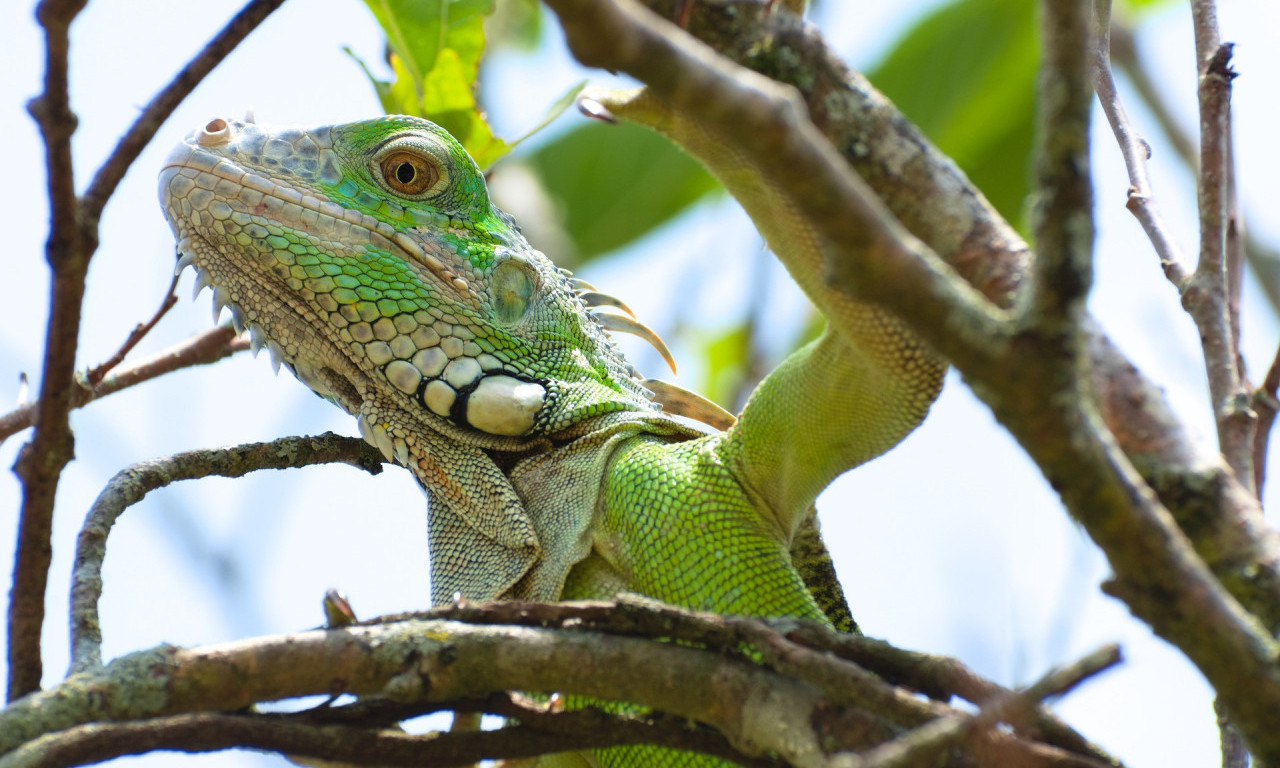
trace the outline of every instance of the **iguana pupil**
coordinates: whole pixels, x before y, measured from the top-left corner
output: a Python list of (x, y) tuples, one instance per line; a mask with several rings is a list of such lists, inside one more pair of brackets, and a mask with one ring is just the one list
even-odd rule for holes
[(409, 151), (399, 150), (387, 155), (379, 164), (384, 179), (392, 191), (411, 197), (419, 196), (426, 192), (439, 181), (440, 175), (430, 161)]

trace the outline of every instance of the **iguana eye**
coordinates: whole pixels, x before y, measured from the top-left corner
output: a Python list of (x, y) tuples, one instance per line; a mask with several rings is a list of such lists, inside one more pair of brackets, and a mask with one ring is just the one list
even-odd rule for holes
[(432, 160), (417, 154), (402, 150), (390, 153), (382, 159), (379, 165), (384, 182), (393, 191), (409, 197), (418, 197), (429, 191), (439, 182), (441, 175), (438, 167)]
[(527, 266), (515, 259), (501, 262), (494, 267), (490, 280), (491, 299), (496, 321), (506, 324), (515, 323), (525, 316), (530, 306), (533, 290), (533, 282)]

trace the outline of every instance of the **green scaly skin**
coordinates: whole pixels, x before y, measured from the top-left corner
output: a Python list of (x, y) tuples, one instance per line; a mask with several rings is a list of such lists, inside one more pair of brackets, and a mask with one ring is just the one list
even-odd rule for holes
[[(919, 423), (938, 391), (943, 368), (887, 314), (824, 292), (819, 245), (806, 240), (803, 219), (736, 173), (725, 176), (782, 259), (832, 323), (822, 338), (793, 354), (759, 386), (736, 424), (725, 432), (695, 429), (658, 408), (565, 274), (526, 242), (511, 219), (491, 205), (480, 170), (455, 140), (434, 124), (405, 116), (301, 131), (214, 120), (173, 151), (160, 175), (160, 199), (178, 241), (179, 267), (195, 266), (198, 286), (213, 286), (215, 310), (226, 305), (254, 342), (322, 396), (356, 417), (364, 438), (413, 472), (428, 493), (432, 600), (609, 598), (624, 589), (704, 611), (828, 620), (799, 572), (829, 567), (811, 517), (814, 498), (838, 474), (889, 449)], [(673, 134), (716, 172), (741, 160), (716, 156), (716, 141), (668, 121), (646, 101), (613, 100), (613, 108)], [(715, 760), (645, 747), (555, 758), (564, 764), (708, 766)], [(823, 607), (843, 604), (838, 592)]]

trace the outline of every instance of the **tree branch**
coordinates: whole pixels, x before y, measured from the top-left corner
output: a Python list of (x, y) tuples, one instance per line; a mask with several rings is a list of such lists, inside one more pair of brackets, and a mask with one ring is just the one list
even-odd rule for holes
[[(424, 615), (456, 614), (480, 620), (481, 625), (438, 618), (389, 618), (338, 629), (319, 630), (186, 650), (164, 647), (130, 655), (70, 677), (56, 688), (26, 697), (0, 713), (0, 767), (37, 764), (53, 749), (80, 759), (100, 759), (116, 754), (131, 733), (145, 739), (148, 733), (176, 745), (194, 724), (251, 728), (276, 742), (237, 740), (246, 736), (211, 736), (207, 748), (254, 745), (300, 755), (326, 754), (330, 738), (381, 739), (387, 723), (444, 707), (488, 711), (518, 719), (531, 735), (579, 733), (600, 715), (531, 708), (510, 697), (491, 694), (512, 689), (624, 700), (670, 713), (626, 721), (609, 718), (595, 721), (615, 730), (573, 744), (577, 749), (595, 746), (594, 738), (620, 739), (615, 743), (657, 743), (715, 754), (750, 765), (745, 759), (772, 754), (800, 768), (826, 764), (818, 736), (842, 749), (865, 749), (919, 723), (960, 716), (956, 710), (897, 691), (897, 710), (863, 709), (855, 698), (877, 708), (878, 700), (824, 686), (838, 698), (822, 697), (816, 687), (783, 673), (782, 666), (828, 674), (848, 669), (882, 690), (890, 687), (851, 664), (824, 656), (787, 640), (759, 620), (696, 614), (644, 600), (616, 607), (606, 603), (462, 605)], [(1100, 767), (1103, 763), (991, 730), (972, 734), (980, 765)], [(361, 764), (405, 764), (426, 754), (405, 749), (471, 749), (465, 759), (502, 755), (494, 746), (516, 741), (517, 731), (490, 742), (484, 733), (461, 734), (455, 739), (371, 741)], [(264, 716), (242, 720), (192, 719), (193, 714), (237, 711), (259, 702), (340, 692), (363, 697), (348, 707), (314, 709), (275, 719), (308, 727), (287, 732), (256, 725)], [(536, 742), (518, 755), (565, 748), (568, 741)], [(850, 732), (837, 726), (852, 721), (879, 725)], [(689, 725), (688, 718), (709, 725), (725, 737)], [(106, 725), (117, 720), (140, 721), (137, 727)], [(1009, 710), (987, 716), (1003, 719)]]
[[(247, 338), (238, 337), (230, 326), (220, 326), (200, 333), (170, 348), (109, 373), (101, 382), (90, 388), (84, 383), (72, 390), (71, 409), (79, 408), (100, 398), (174, 371), (193, 366), (210, 364), (249, 348)], [(0, 443), (23, 429), (34, 426), (38, 402), (27, 403), (0, 417)]]
[[(768, 13), (765, 4), (722, 0), (699, 0), (690, 19), (687, 30), (733, 60), (798, 89), (806, 101), (812, 121), (904, 226), (1001, 307), (1010, 305), (1027, 271), (1027, 246), (955, 166), (858, 73), (849, 70), (816, 32), (785, 12)], [(1095, 325), (1087, 322), (1087, 336), (1094, 389), (1100, 394), (1103, 417), (1125, 452), (1191, 538), (1199, 554), (1234, 595), (1263, 620), (1271, 632), (1280, 634), (1280, 535), (1267, 524), (1255, 496), (1237, 482), (1216, 451), (1210, 451), (1175, 418), (1161, 389), (1143, 377)], [(661, 14), (670, 14), (672, 0), (644, 0)]]
[(101, 665), (101, 628), (97, 611), (102, 588), (101, 570), (111, 529), (125, 509), (141, 500), (151, 491), (178, 481), (211, 476), (238, 477), (260, 469), (280, 469), (341, 461), (376, 475), (382, 471), (382, 457), (378, 450), (358, 439), (327, 433), (314, 437), (292, 437), (222, 449), (199, 450), (137, 464), (117, 473), (99, 495), (90, 510), (78, 537), (70, 600), (70, 622), (72, 655), (71, 674)]
[(864, 768), (906, 768), (931, 764), (945, 750), (954, 746), (973, 734), (993, 727), (998, 723), (1022, 720), (1037, 710), (1043, 699), (1066, 692), (1087, 678), (1119, 663), (1121, 659), (1119, 647), (1112, 645), (1100, 649), (1064, 668), (1052, 671), (1028, 688), (1002, 696), (983, 704), (978, 713), (940, 718), (897, 739), (869, 750), (862, 755)]
[[(1124, 25), (1112, 23), (1112, 51), (1115, 61), (1131, 82), (1144, 105), (1154, 117), (1164, 135), (1192, 175), (1199, 175), (1200, 164), (1195, 140), (1174, 115), (1173, 111), (1156, 87), (1147, 67), (1139, 54), (1132, 29)], [(1245, 260), (1254, 271), (1273, 311), (1280, 314), (1280, 254), (1275, 248), (1261, 242), (1247, 229), (1243, 233), (1243, 245)]]
[(1133, 28), (1110, 18), (1108, 26), (1111, 40), (1110, 54), (1135, 89), (1142, 103), (1154, 118), (1176, 154), (1193, 173), (1198, 173), (1199, 159), (1195, 141), (1179, 122), (1169, 104), (1161, 95), (1139, 53)]
[(50, 208), (50, 230), (45, 253), (53, 276), (36, 431), (31, 442), (21, 449), (14, 469), (23, 482), (23, 497), (8, 614), (8, 697), (10, 701), (39, 688), (42, 674), (40, 645), (48, 571), (52, 554), (50, 538), (54, 500), (61, 471), (74, 454), (74, 444), (67, 417), (70, 389), (67, 385), (73, 369), (84, 288), (84, 278), (92, 248), (84, 242), (79, 224), (70, 140), (78, 121), (70, 108), (68, 86), (68, 32), (71, 21), (84, 6), (84, 0), (57, 2), (48, 0), (37, 7), (37, 19), (45, 30), (46, 57), (44, 91), (27, 106), (38, 125), (46, 148), (46, 170)]
[[(769, 622), (784, 633), (788, 640), (827, 651), (856, 663), (895, 685), (904, 685), (940, 701), (947, 701), (954, 695), (977, 705), (1012, 695), (1013, 691), (979, 676), (956, 659), (901, 649), (881, 640), (860, 635), (836, 634), (825, 628), (808, 623)], [(1010, 723), (1015, 733), (1025, 739), (1040, 741), (1067, 751), (1108, 764), (1119, 764), (1118, 760), (1093, 744), (1045, 708), (1041, 708), (1024, 717), (1012, 719)]]
[[(560, 752), (642, 744), (651, 744), (712, 755), (751, 768), (782, 767), (777, 760), (747, 757), (730, 747), (724, 737), (707, 728), (691, 728), (686, 720), (657, 714), (635, 719), (592, 709), (542, 714), (535, 723), (508, 726), (495, 731), (441, 732), (413, 735), (396, 730), (308, 722), (305, 716), (283, 715), (202, 713), (179, 715), (122, 723), (91, 723), (41, 737), (0, 758), (0, 768), (59, 768), (94, 763), (126, 755), (136, 755), (158, 750), (174, 750), (193, 753), (242, 748), (274, 751), (292, 759), (307, 758), (337, 765), (402, 766), (406, 768), (464, 766), (488, 759), (513, 759)], [(525, 709), (523, 716), (530, 719), (532, 713)]]
[(1200, 135), (1200, 174), (1198, 190), (1200, 221), (1200, 258), (1182, 301), (1200, 328), (1214, 416), (1218, 427), (1219, 446), (1228, 464), (1241, 482), (1252, 484), (1254, 476), (1252, 462), (1256, 416), (1252, 410), (1238, 351), (1238, 308), (1230, 299), (1239, 276), (1239, 263), (1232, 264), (1227, 253), (1228, 231), (1234, 221), (1230, 137), (1230, 107), (1231, 81), (1235, 75), (1230, 68), (1231, 46), (1219, 43), (1215, 4), (1209, 0), (1193, 0), (1192, 5), (1199, 75)]
[(771, 748), (796, 765), (814, 765), (819, 752), (806, 719), (819, 701), (813, 689), (743, 661), (720, 659), (705, 651), (632, 638), (603, 636), (592, 633), (504, 627), (481, 627), (445, 621), (404, 621), (391, 624), (306, 632), (285, 637), (263, 638), (190, 650), (166, 648), (129, 655), (91, 673), (73, 676), (55, 689), (27, 697), (0, 713), (0, 752), (9, 751), (32, 737), (94, 721), (240, 709), (259, 701), (338, 692), (385, 696), (398, 701), (441, 701), (482, 696), (509, 689), (617, 698), (653, 706), (683, 717), (698, 717), (729, 736), (736, 747), (754, 755)]
[[(1033, 222), (1037, 252), (1034, 260), (1023, 322), (1043, 335), (1042, 340), (1062, 340), (1064, 354), (1082, 359), (1079, 322), (1092, 280), (1093, 227), (1089, 145), (1089, 123), (1092, 95), (1088, 67), (1091, 37), (1088, 0), (1055, 0), (1042, 3), (1041, 33), (1043, 52), (1037, 87), (1037, 136), (1034, 154), (1036, 184)], [(1067, 368), (1073, 378), (1082, 374), (1077, 364)]]
[(1270, 434), (1275, 421), (1280, 402), (1277, 398), (1277, 392), (1280, 388), (1280, 346), (1278, 346), (1263, 382), (1253, 396), (1254, 407), (1258, 415), (1258, 424), (1256, 429), (1254, 445), (1254, 455), (1255, 487), (1257, 496), (1261, 499), (1266, 477), (1266, 466)]
[(175, 273), (159, 307), (149, 320), (139, 324), (132, 330), (120, 347), (112, 356), (102, 363), (90, 369), (86, 374), (85, 378), (90, 387), (95, 387), (116, 366), (123, 361), (125, 357), (154, 327), (163, 317), (178, 301), (175, 290), (180, 276)]
[[(764, 620), (694, 612), (637, 595), (621, 594), (612, 602), (527, 603), (518, 601), (484, 604), (459, 604), (370, 621), (444, 619), (484, 625), (499, 624), (534, 627), (559, 627), (627, 636), (656, 637), (741, 658), (744, 645), (753, 648), (753, 660), (813, 683), (839, 701), (853, 701), (883, 715), (890, 714), (897, 725), (922, 724), (946, 711), (919, 707), (918, 699), (890, 691), (885, 684), (902, 685), (944, 702), (954, 694), (978, 705), (1015, 693), (980, 677), (954, 659), (898, 649), (881, 640), (836, 631), (811, 621), (789, 618)], [(1117, 760), (1096, 747), (1044, 709), (1010, 723), (1022, 739), (1039, 741), (1089, 760), (1117, 766)], [(875, 673), (876, 677), (859, 676), (820, 658), (814, 665), (812, 654), (801, 654), (801, 650), (818, 651), (818, 658), (831, 653)]]
[[(800, 90), (813, 122), (904, 225), (989, 298), (1003, 306), (1011, 304), (1027, 270), (1027, 247), (956, 167), (858, 73), (850, 71), (815, 31), (784, 12), (768, 13), (766, 4), (724, 0), (699, 0), (690, 19), (688, 31), (733, 60)], [(1235, 479), (1217, 452), (1207, 449), (1173, 414), (1161, 389), (1143, 377), (1091, 320), (1085, 322), (1094, 390), (1099, 394), (1103, 417), (1130, 460), (1164, 502), (1219, 580), (1275, 633), (1280, 633), (1280, 535), (1267, 524), (1256, 498)], [(670, 13), (671, 0), (644, 0), (662, 15)]]

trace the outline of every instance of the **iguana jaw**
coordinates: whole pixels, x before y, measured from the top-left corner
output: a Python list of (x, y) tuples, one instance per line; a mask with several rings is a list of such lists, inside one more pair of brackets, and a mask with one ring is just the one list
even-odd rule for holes
[[(393, 119), (306, 131), (284, 130), (218, 119), (192, 134), (171, 154), (160, 177), (160, 198), (179, 244), (179, 269), (189, 264), (199, 270), (198, 285), (213, 285), (215, 306), (231, 306), (233, 319), (315, 391), (361, 419), (361, 432), (391, 457), (404, 461), (403, 437), (427, 429), (467, 445), (496, 450), (524, 450), (532, 437), (554, 433), (598, 412), (652, 409), (626, 363), (590, 317), (565, 277), (525, 242), (506, 217), (490, 207), (479, 171), (453, 140), (425, 121)], [(439, 163), (441, 193), (429, 203), (397, 199), (370, 181), (389, 151), (408, 147)]]
[[(251, 346), (255, 355), (265, 347), (277, 372), (282, 364), (317, 393), (353, 414), (359, 415), (363, 399), (360, 394), (370, 388), (369, 377), (341, 353), (335, 334), (317, 315), (315, 310), (282, 286), (284, 277), (272, 270), (262, 271), (250, 261), (247, 253), (205, 236), (202, 227), (192, 222), (190, 211), (180, 216), (174, 209), (182, 204), (171, 195), (166, 199), (163, 190), (183, 187), (191, 181), (183, 172), (203, 160), (194, 148), (184, 146), (172, 153), (160, 176), (163, 200), (177, 241), (178, 260), (175, 275), (189, 266), (196, 272), (194, 298), (204, 289), (212, 286), (214, 322), (226, 307), (238, 332), (249, 329)], [(205, 182), (212, 174), (202, 174), (199, 178)], [(245, 276), (256, 273), (258, 278), (250, 281)]]

